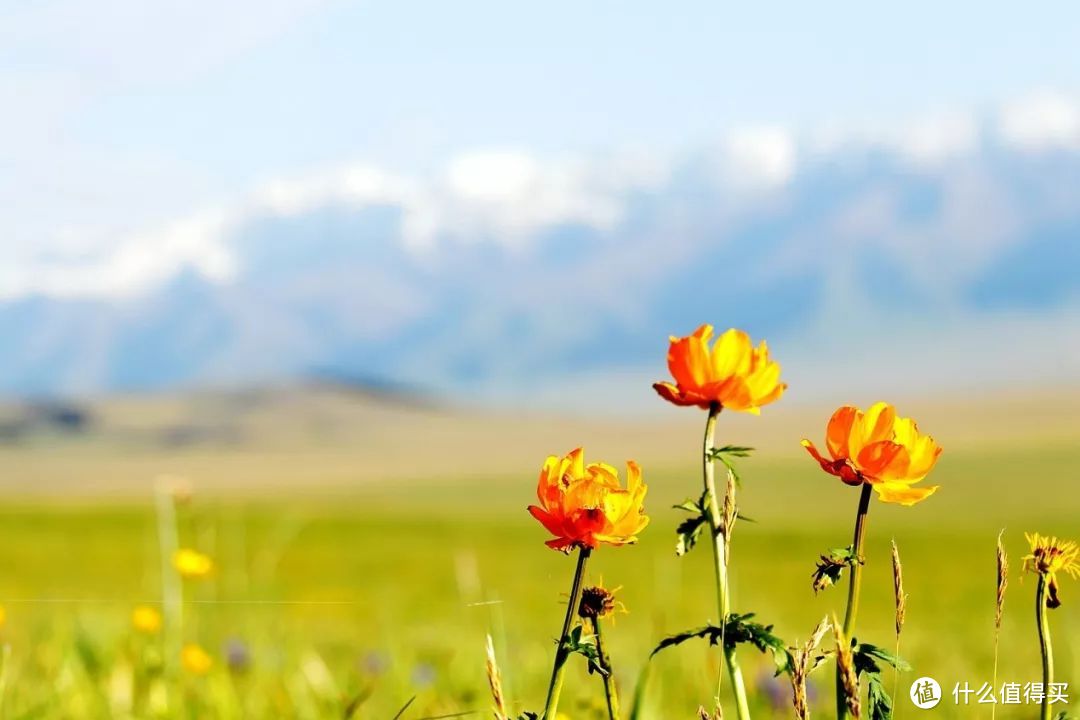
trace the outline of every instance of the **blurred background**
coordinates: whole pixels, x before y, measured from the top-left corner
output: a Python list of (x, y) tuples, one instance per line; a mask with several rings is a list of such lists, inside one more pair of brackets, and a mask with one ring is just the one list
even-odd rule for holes
[[(583, 444), (593, 459), (643, 462), (655, 521), (640, 547), (601, 552), (596, 572), (625, 589), (631, 613), (612, 641), (624, 655), (626, 692), (659, 637), (709, 619), (704, 558), (675, 559), (671, 504), (696, 493), (700, 414), (663, 405), (649, 385), (666, 377), (666, 340), (707, 322), (767, 339), (791, 389), (759, 418), (723, 417), (721, 438), (759, 448), (745, 464), (747, 514), (760, 521), (743, 532), (737, 606), (766, 614), (788, 640), (804, 636), (842, 598), (808, 590), (816, 553), (846, 543), (856, 499), (801, 454), (799, 438), (820, 439), (833, 407), (889, 399), (943, 444), (939, 495), (914, 510), (881, 507), (873, 543), (898, 539), (913, 590), (910, 655), (919, 673), (954, 681), (988, 679), (994, 538), (1004, 526), (1018, 568), (1025, 530), (1080, 536), (1076, 454), (1080, 429), (1080, 56), (1074, 51), (1080, 8), (1057, 2), (1029, 11), (971, 3), (907, 3), (903, 7), (622, 3), (387, 3), (302, 0), (160, 3), (17, 0), (0, 8), (0, 482), (0, 631), (8, 647), (0, 693), (3, 717), (139, 717), (188, 709), (200, 717), (341, 717), (343, 707), (385, 718), (416, 696), (407, 718), (486, 709), (482, 638), (494, 632), (516, 710), (538, 709), (570, 564), (541, 545), (545, 534), (525, 513), (543, 457)], [(139, 704), (145, 657), (130, 650), (132, 606), (162, 603), (160, 476), (181, 477), (194, 495), (176, 507), (179, 541), (216, 557), (216, 575), (190, 589), (183, 637), (206, 647), (216, 666), (178, 690), (147, 669), (163, 700)], [(665, 658), (650, 707), (655, 718), (689, 717), (707, 696), (716, 656), (701, 647)], [(1008, 679), (1035, 680), (1035, 635), (1020, 611), (1006, 628)], [(1061, 672), (1076, 682), (1077, 603), (1061, 609)], [(591, 717), (600, 691), (583, 672), (569, 699), (571, 717)], [(878, 644), (889, 645), (889, 580), (882, 574), (879, 599)], [(771, 684), (759, 693), (760, 713), (788, 711)]]

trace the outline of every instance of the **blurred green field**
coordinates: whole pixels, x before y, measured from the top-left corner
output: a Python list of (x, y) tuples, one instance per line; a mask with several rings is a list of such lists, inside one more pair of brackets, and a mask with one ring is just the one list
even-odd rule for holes
[[(121, 447), (114, 438), (45, 440), (0, 451), (9, 478), (34, 476), (39, 484), (68, 473), (67, 489), (84, 483), (83, 492), (12, 491), (0, 512), (0, 604), (5, 608), (2, 718), (116, 718), (154, 716), (132, 708), (140, 692), (132, 683), (147, 660), (164, 652), (160, 639), (141, 638), (129, 627), (132, 608), (162, 601), (156, 520), (149, 479), (141, 492), (109, 481), (126, 473), (181, 470), (195, 481), (196, 494), (179, 513), (182, 543), (211, 554), (219, 568), (209, 580), (187, 582), (184, 640), (202, 643), (216, 660), (206, 677), (186, 675), (176, 681), (188, 718), (341, 718), (349, 701), (360, 698), (354, 718), (391, 718), (414, 695), (404, 719), (451, 715), (491, 717), (484, 668), (484, 637), (492, 633), (514, 711), (540, 710), (574, 560), (544, 547), (545, 531), (526, 513), (543, 453), (570, 449), (553, 443), (561, 433), (585, 435), (588, 457), (616, 462), (635, 455), (633, 434), (608, 434), (592, 433), (605, 453), (592, 452), (587, 424), (555, 430), (538, 423), (528, 427), (547, 449), (510, 461), (463, 448), (454, 456), (446, 438), (416, 443), (417, 467), (441, 467), (427, 476), (400, 474), (285, 489), (284, 474), (319, 474), (303, 458), (332, 456), (334, 472), (370, 461), (366, 451), (270, 449)], [(915, 668), (905, 679), (933, 675), (947, 690), (966, 680), (976, 687), (991, 679), (995, 536), (1004, 527), (1013, 567), (1003, 632), (999, 682), (1040, 679), (1033, 614), (1035, 583), (1019, 576), (1025, 529), (1080, 538), (1080, 500), (1072, 427), (1025, 426), (1010, 441), (982, 440), (974, 427), (958, 443), (926, 421), (947, 449), (932, 479), (943, 489), (915, 509), (873, 504), (859, 638), (891, 648), (894, 640), (889, 540), (899, 543), (910, 600), (901, 653)], [(848, 543), (858, 495), (794, 451), (744, 459), (742, 509), (756, 521), (738, 525), (733, 556), (735, 611), (754, 611), (788, 641), (802, 640), (825, 614), (843, 612), (843, 587), (814, 596), (809, 579), (818, 553)], [(651, 523), (638, 546), (599, 549), (589, 569), (590, 580), (623, 587), (619, 595), (630, 611), (606, 633), (626, 701), (652, 647), (665, 635), (716, 619), (707, 548), (680, 559), (674, 556), (675, 503), (699, 492), (695, 430), (683, 417), (661, 440), (677, 444), (675, 453), (646, 448)], [(649, 718), (690, 718), (711, 693), (720, 653), (699, 641), (667, 651), (655, 660), (648, 699)], [(1080, 583), (1065, 579), (1062, 608), (1051, 613), (1059, 678), (1080, 694)], [(742, 650), (759, 717), (791, 717), (784, 682), (772, 679), (767, 658)], [(575, 662), (561, 708), (574, 720), (601, 717), (602, 686)], [(247, 472), (241, 492), (220, 492), (200, 480), (209, 467)], [(831, 674), (827, 667), (816, 675), (818, 716), (831, 717)], [(949, 697), (933, 712), (942, 717), (989, 717), (989, 707), (955, 708)], [(1033, 706), (1000, 707), (997, 717), (1034, 717)], [(743, 441), (741, 420), (720, 428), (725, 441)], [(258, 475), (276, 465), (266, 492), (259, 492)], [(901, 699), (897, 717), (921, 713)], [(820, 435), (824, 418), (805, 431)]]

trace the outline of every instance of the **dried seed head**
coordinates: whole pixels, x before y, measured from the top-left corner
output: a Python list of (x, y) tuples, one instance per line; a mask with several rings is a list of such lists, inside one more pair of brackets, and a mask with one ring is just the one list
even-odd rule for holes
[(1008, 557), (1003, 544), (1002, 537), (1004, 532), (1004, 528), (999, 534), (997, 541), (996, 555), (997, 573), (995, 616), (995, 630), (999, 632), (1002, 624), (1006, 589), (1008, 584), (1008, 576), (1009, 566)]
[(895, 631), (898, 638), (900, 636), (906, 615), (906, 609), (907, 595), (904, 591), (902, 568), (901, 560), (895, 540), (893, 540), (891, 548), (892, 550), (892, 563), (894, 590), (895, 610)]
[(834, 617), (832, 622), (836, 647), (837, 663), (841, 674), (846, 704), (854, 720), (858, 720), (861, 716), (861, 708), (859, 682), (855, 668), (850, 640), (846, 636)]
[(816, 649), (826, 633), (831, 628), (827, 616), (818, 625), (814, 630), (809, 640), (800, 647), (790, 648), (791, 660), (790, 676), (793, 693), (793, 705), (796, 716), (799, 720), (809, 720), (809, 711), (807, 691), (807, 677), (816, 665), (812, 661)]
[(832, 625), (827, 617), (823, 617), (812, 633), (810, 640), (806, 643), (806, 648), (811, 651), (817, 648), (820, 644), (827, 632), (831, 629)]
[(730, 558), (730, 549), (734, 528), (737, 518), (736, 487), (736, 479), (733, 471), (729, 467), (727, 474), (724, 502), (722, 510), (723, 514), (721, 531), (725, 539), (725, 564), (729, 564)]
[(723, 714), (721, 706), (717, 703), (714, 713), (711, 716), (704, 706), (699, 706), (698, 713), (699, 720), (723, 720)]
[(497, 664), (492, 638), (488, 634), (486, 648), (486, 669), (493, 702), (494, 715), (496, 720), (508, 720), (508, 714), (502, 684), (501, 673)]

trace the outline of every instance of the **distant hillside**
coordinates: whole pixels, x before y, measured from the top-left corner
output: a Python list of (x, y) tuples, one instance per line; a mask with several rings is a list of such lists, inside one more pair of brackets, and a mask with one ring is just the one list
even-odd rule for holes
[[(7, 405), (0, 407), (0, 427), (22, 418), (25, 432), (0, 436), (0, 490), (9, 498), (45, 496), (57, 500), (113, 495), (147, 500), (157, 476), (182, 475), (210, 494), (345, 494), (374, 485), (404, 483), (422, 493), (425, 484), (514, 478), (530, 487), (544, 457), (584, 444), (589, 456), (617, 463), (632, 458), (662, 476), (696, 471), (693, 459), (700, 450), (701, 413), (659, 405), (652, 417), (632, 418), (546, 412), (466, 410), (443, 404), (429, 405), (324, 384), (241, 392), (117, 396), (99, 400), (43, 406)], [(913, 416), (955, 456), (1001, 458), (1020, 446), (1029, 456), (1045, 449), (1061, 454), (1080, 438), (1080, 389), (1049, 393), (958, 395), (900, 402), (900, 412)], [(726, 441), (758, 448), (753, 464), (796, 466), (808, 460), (798, 442), (803, 436), (821, 440), (832, 405), (781, 402), (764, 410), (762, 415), (724, 414), (720, 436)]]

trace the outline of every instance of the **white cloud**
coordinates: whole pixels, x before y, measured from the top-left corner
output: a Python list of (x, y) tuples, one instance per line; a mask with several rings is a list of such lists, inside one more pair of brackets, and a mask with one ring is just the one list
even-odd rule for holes
[(59, 229), (52, 250), (0, 275), (0, 299), (39, 294), (67, 297), (130, 297), (158, 287), (186, 267), (220, 283), (231, 279), (237, 264), (229, 245), (229, 235), (254, 218), (299, 216), (327, 206), (393, 205), (402, 209), (402, 244), (421, 254), (447, 239), (459, 242), (494, 242), (513, 247), (526, 242), (538, 229), (558, 223), (581, 223), (606, 230), (621, 219), (626, 190), (660, 182), (664, 176), (655, 163), (613, 159), (610, 164), (579, 161), (543, 162), (522, 152), (480, 151), (457, 156), (436, 177), (418, 178), (394, 174), (370, 165), (358, 164), (263, 182), (248, 196), (221, 208), (206, 210), (110, 242), (94, 241), (107, 249), (88, 254), (70, 235), (70, 228)]
[(954, 109), (928, 113), (888, 125), (832, 125), (818, 128), (809, 134), (804, 144), (808, 153), (818, 157), (853, 150), (884, 150), (917, 167), (933, 168), (978, 151), (982, 138), (979, 116), (973, 112)]
[(449, 164), (443, 183), (421, 198), (425, 203), (406, 208), (406, 243), (417, 248), (432, 246), (440, 233), (464, 241), (491, 240), (509, 245), (521, 245), (537, 229), (554, 224), (576, 222), (604, 229), (612, 228), (622, 216), (622, 194), (633, 183), (612, 183), (591, 163), (574, 160), (543, 162), (525, 153), (505, 151), (487, 151), (462, 154)]
[(1080, 103), (1074, 98), (1054, 92), (1044, 91), (1005, 105), (1000, 112), (998, 129), (1001, 137), (1005, 142), (1023, 150), (1038, 151), (1059, 148), (1080, 149)]
[(414, 184), (405, 178), (397, 177), (371, 165), (355, 164), (329, 171), (273, 180), (263, 184), (254, 192), (248, 203), (247, 214), (261, 213), (283, 216), (295, 216), (332, 204), (355, 205), (401, 204), (416, 193)]
[[(413, 177), (361, 162), (286, 176), (258, 184), (251, 192), (214, 208), (137, 232), (126, 231), (115, 240), (102, 239), (98, 230), (92, 244), (72, 235), (71, 224), (56, 227), (38, 255), (29, 256), (8, 252), (0, 279), (0, 298), (38, 293), (68, 296), (129, 296), (152, 289), (187, 267), (217, 281), (228, 281), (237, 264), (229, 248), (229, 234), (254, 218), (298, 216), (326, 206), (392, 205), (401, 209), (403, 245), (421, 257), (441, 243), (493, 242), (516, 249), (533, 240), (538, 230), (564, 223), (578, 223), (607, 231), (623, 220), (632, 191), (662, 188), (669, 182), (675, 160), (655, 152), (627, 152), (587, 157), (543, 157), (518, 149), (481, 149), (453, 156), (438, 172)], [(817, 146), (779, 126), (742, 127), (724, 135), (717, 160), (719, 192), (731, 191), (738, 203), (739, 191), (769, 193), (788, 184), (809, 155), (883, 149), (897, 157), (932, 169), (979, 150), (982, 134), (976, 114), (947, 111), (890, 130), (846, 131)], [(942, 175), (946, 200), (936, 227), (920, 226), (905, 234), (894, 227), (895, 210), (886, 198), (871, 198), (838, 219), (840, 236), (875, 236), (882, 242), (937, 256), (937, 265), (952, 273), (957, 265), (979, 267), (967, 253), (972, 247), (982, 253), (1005, 242), (1011, 230), (1006, 197), (998, 197), (996, 185), (973, 169)], [(1044, 94), (1001, 108), (997, 131), (1003, 140), (1023, 148), (1080, 147), (1080, 106), (1059, 95)], [(941, 244), (964, 249), (963, 257), (942, 257)]]
[(901, 132), (894, 142), (901, 153), (918, 165), (932, 166), (973, 152), (977, 149), (980, 139), (980, 130), (976, 119), (971, 113), (953, 112), (926, 117), (911, 124)]
[(795, 138), (791, 132), (779, 126), (741, 127), (730, 132), (723, 142), (721, 175), (724, 181), (734, 186), (752, 189), (768, 189), (786, 184), (795, 173), (797, 157), (797, 146)]
[(234, 271), (232, 255), (222, 242), (230, 223), (228, 216), (219, 212), (206, 212), (175, 222), (149, 233), (136, 235), (122, 241), (114, 251), (92, 258), (51, 259), (32, 263), (24, 272), (0, 280), (0, 299), (36, 294), (60, 297), (86, 297), (119, 298), (133, 296), (158, 286), (175, 276), (179, 271), (188, 268), (211, 280), (226, 281)]

